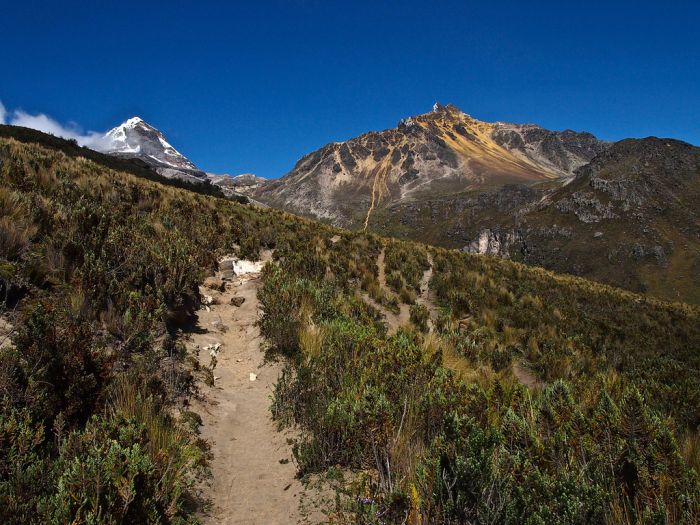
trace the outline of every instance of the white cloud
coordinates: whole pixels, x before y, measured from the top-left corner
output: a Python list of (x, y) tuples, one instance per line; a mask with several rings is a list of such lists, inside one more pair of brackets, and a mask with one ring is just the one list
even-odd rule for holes
[(8, 113), (0, 101), (0, 122), (6, 122), (11, 125), (20, 126), (34, 129), (63, 138), (76, 140), (79, 145), (88, 147), (98, 151), (104, 151), (110, 148), (112, 141), (102, 133), (91, 131), (83, 132), (78, 126), (73, 123), (67, 125), (63, 125), (50, 117), (41, 113), (32, 115), (21, 109), (17, 109)]

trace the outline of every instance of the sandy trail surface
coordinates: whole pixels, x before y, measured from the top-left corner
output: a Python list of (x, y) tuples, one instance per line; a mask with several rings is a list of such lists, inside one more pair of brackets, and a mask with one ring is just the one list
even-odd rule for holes
[(420, 295), (416, 298), (416, 303), (424, 306), (428, 309), (430, 316), (428, 323), (431, 332), (433, 329), (433, 319), (436, 319), (439, 314), (439, 309), (436, 305), (435, 294), (429, 287), (433, 272), (433, 259), (431, 254), (428, 254), (429, 267), (425, 270), (420, 283)]
[[(261, 266), (248, 265), (255, 272), (239, 274), (226, 284), (226, 291), (220, 292), (202, 288), (202, 293), (213, 298), (215, 303), (199, 311), (197, 326), (190, 335), (189, 347), (199, 354), (200, 363), (209, 367), (214, 359), (214, 387), (203, 386), (204, 400), (193, 407), (203, 418), (202, 436), (212, 444), (212, 478), (204, 490), (206, 496), (211, 499), (212, 507), (207, 515), (203, 517), (205, 524), (263, 524), (267, 525), (318, 522), (322, 517), (310, 516), (299, 508), (304, 488), (295, 476), (296, 469), (292, 461), (292, 452), (285, 433), (277, 431), (269, 409), (274, 385), (282, 368), (281, 364), (266, 364), (261, 346), (261, 336), (255, 322), (259, 318), (257, 292), (261, 283), (257, 272)], [(230, 303), (234, 296), (245, 300), (239, 308)]]
[[(397, 314), (390, 311), (382, 306), (378, 307), (383, 314), (391, 335), (395, 333), (399, 327), (409, 324), (410, 316), (409, 309), (409, 305), (402, 303), (399, 304), (399, 313)], [(377, 259), (378, 271), (378, 281), (381, 288), (386, 295), (390, 297), (396, 295), (388, 286), (386, 281), (385, 262), (385, 250), (383, 247)]]

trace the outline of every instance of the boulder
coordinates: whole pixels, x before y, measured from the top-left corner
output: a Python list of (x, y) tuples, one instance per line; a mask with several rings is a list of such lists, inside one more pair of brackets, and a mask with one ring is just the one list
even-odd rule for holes
[(240, 296), (235, 296), (231, 298), (230, 303), (232, 305), (236, 307), (240, 307), (245, 301), (245, 298)]
[(229, 270), (223, 270), (221, 274), (222, 279), (225, 280), (232, 280), (236, 275), (235, 271), (231, 269)]
[(234, 270), (234, 261), (231, 259), (224, 259), (226, 260), (222, 260), (219, 264), (219, 267), (220, 271)]

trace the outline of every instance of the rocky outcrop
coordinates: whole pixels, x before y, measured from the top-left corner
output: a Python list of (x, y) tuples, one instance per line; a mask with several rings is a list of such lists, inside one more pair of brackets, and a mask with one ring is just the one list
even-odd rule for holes
[(565, 174), (571, 174), (578, 168), (584, 165), (608, 147), (608, 143), (601, 141), (589, 133), (581, 133), (570, 130), (555, 132), (530, 124), (522, 125), (497, 122), (494, 127), (492, 135), (495, 142), (511, 151), (517, 151), (533, 161)]
[(225, 195), (229, 196), (235, 196), (239, 195), (248, 196), (254, 193), (259, 187), (267, 181), (267, 179), (248, 173), (235, 176), (225, 175), (219, 175), (207, 173), (207, 177), (211, 183), (221, 188)]
[(468, 246), (463, 249), (469, 253), (495, 255), (508, 259), (510, 258), (510, 251), (513, 245), (521, 241), (521, 236), (515, 231), (504, 231), (485, 229), (480, 232), (476, 239), (470, 242)]
[(663, 247), (659, 245), (653, 246), (645, 246), (636, 242), (632, 247), (632, 253), (634, 257), (640, 260), (647, 258), (652, 258), (658, 265), (666, 267), (667, 263), (667, 258), (666, 253)]
[(579, 220), (585, 223), (594, 223), (606, 219), (612, 219), (617, 217), (614, 211), (614, 207), (612, 203), (604, 204), (598, 200), (594, 194), (587, 192), (575, 192), (569, 197), (559, 200), (555, 205), (557, 210), (563, 213), (574, 213)]

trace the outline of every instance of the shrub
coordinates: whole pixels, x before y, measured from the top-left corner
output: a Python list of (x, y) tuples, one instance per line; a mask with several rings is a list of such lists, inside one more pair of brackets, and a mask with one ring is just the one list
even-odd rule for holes
[(415, 325), (418, 330), (422, 332), (427, 332), (428, 328), (428, 324), (430, 319), (430, 315), (429, 311), (427, 307), (421, 304), (415, 304), (410, 307), (410, 318), (411, 322)]
[[(134, 418), (115, 417), (104, 420), (94, 417), (84, 431), (71, 433), (62, 446), (58, 466), (56, 490), (46, 504), (47, 523), (93, 522), (98, 523), (195, 523), (194, 518), (188, 518), (188, 500), (194, 481), (191, 471), (202, 460), (196, 452), (192, 458), (177, 460), (167, 459), (165, 465), (157, 464), (168, 457), (148, 452), (156, 446), (145, 424)], [(164, 450), (159, 453), (183, 453), (182, 446)]]

